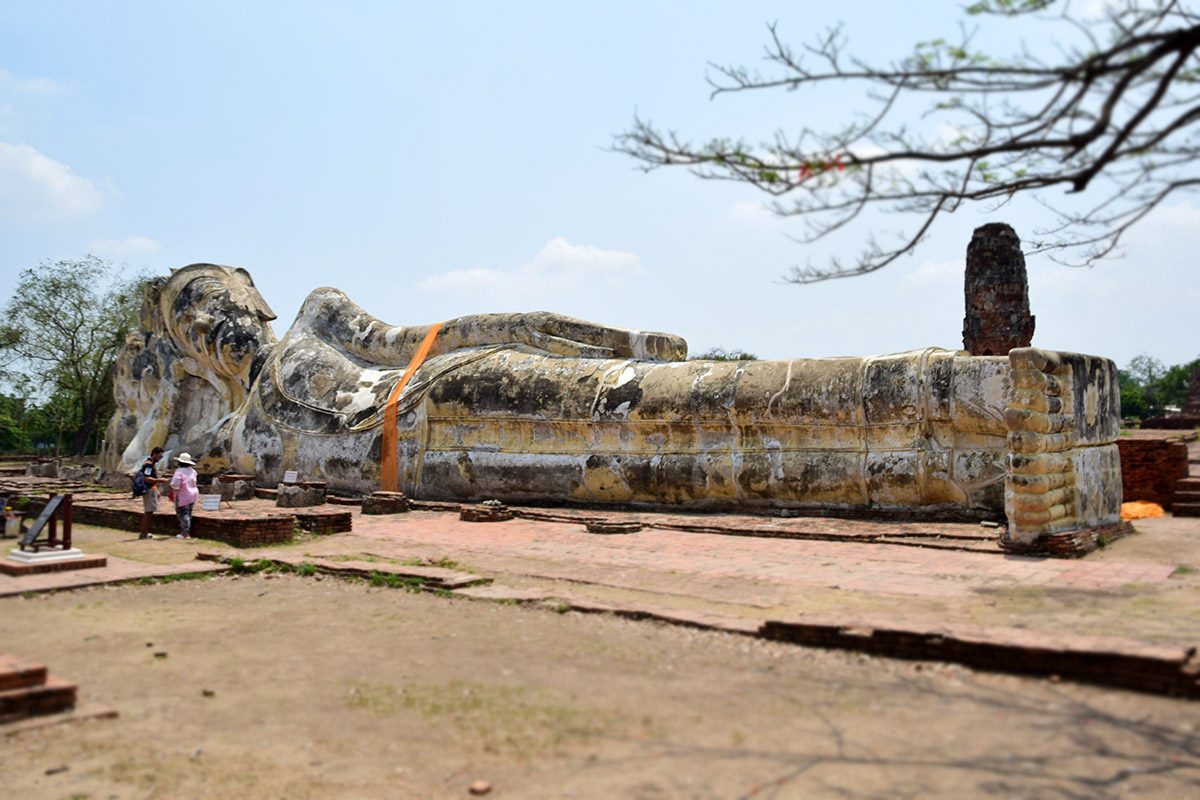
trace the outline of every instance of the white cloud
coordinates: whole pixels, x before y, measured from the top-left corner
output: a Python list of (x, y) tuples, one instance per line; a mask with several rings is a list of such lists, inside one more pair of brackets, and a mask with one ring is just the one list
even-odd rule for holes
[[(1156, 226), (1161, 228), (1165, 227), (1181, 229), (1188, 233), (1195, 231), (1200, 224), (1200, 209), (1186, 201), (1172, 206), (1161, 206), (1148, 214), (1130, 233), (1131, 237), (1137, 236), (1141, 232)], [(1152, 239), (1157, 237), (1151, 233)]]
[(961, 286), (965, 278), (965, 260), (926, 261), (904, 276), (904, 282), (921, 285), (936, 284), (953, 284)]
[(448, 292), (506, 287), (520, 287), (543, 290), (574, 290), (598, 283), (611, 284), (628, 281), (641, 273), (640, 257), (626, 251), (606, 250), (590, 245), (573, 245), (564, 237), (559, 236), (549, 241), (531, 260), (512, 269), (486, 268), (460, 269), (428, 277), (418, 282), (417, 287), (425, 292)]
[(729, 217), (739, 223), (759, 227), (765, 227), (779, 224), (779, 220), (763, 203), (756, 201), (742, 201), (735, 204), (728, 209)]
[[(874, 173), (876, 180), (909, 180), (915, 178), (922, 168), (922, 163), (914, 160), (901, 160), (877, 165)], [(887, 154), (890, 150), (876, 144), (869, 143), (855, 146), (852, 151), (857, 158), (868, 158)], [(939, 132), (939, 137), (943, 134)]]
[(132, 235), (121, 239), (113, 239), (95, 240), (88, 245), (87, 250), (93, 254), (110, 258), (126, 258), (156, 254), (162, 249), (160, 243), (149, 237), (137, 235)]
[(58, 81), (48, 78), (21, 78), (6, 69), (0, 68), (0, 89), (27, 94), (53, 94), (71, 90), (76, 87), (74, 83)]
[(0, 142), (0, 221), (8, 220), (35, 221), (86, 215), (95, 212), (104, 204), (104, 194), (91, 182), (75, 174), (69, 166), (46, 156), (29, 145)]

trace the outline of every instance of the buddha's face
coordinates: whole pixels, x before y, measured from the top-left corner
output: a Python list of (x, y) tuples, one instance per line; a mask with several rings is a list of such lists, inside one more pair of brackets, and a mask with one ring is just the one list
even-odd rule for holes
[(164, 298), (163, 313), (173, 339), (184, 352), (226, 378), (244, 378), (248, 375), (251, 363), (260, 346), (276, 341), (269, 324), (274, 317), (245, 270), (207, 265), (198, 265), (181, 269), (170, 280), (184, 283), (176, 292)]

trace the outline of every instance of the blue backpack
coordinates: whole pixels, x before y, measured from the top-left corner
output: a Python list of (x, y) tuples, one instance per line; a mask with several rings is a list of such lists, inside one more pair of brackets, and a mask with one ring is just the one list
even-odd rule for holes
[(148, 492), (150, 488), (146, 480), (145, 469), (144, 463), (138, 470), (132, 481), (132, 493), (134, 497), (139, 497), (144, 495)]

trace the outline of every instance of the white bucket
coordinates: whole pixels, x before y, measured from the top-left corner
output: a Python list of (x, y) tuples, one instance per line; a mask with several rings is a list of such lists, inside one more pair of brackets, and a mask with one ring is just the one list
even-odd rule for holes
[(23, 514), (18, 512), (14, 512), (5, 516), (5, 536), (11, 538), (16, 538), (20, 536), (21, 530), (21, 519)]

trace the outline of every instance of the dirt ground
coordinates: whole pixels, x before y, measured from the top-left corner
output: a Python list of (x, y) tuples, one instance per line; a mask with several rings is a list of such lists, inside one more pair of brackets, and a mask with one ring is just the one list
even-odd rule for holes
[(1079, 798), (1200, 796), (1200, 703), (975, 672), (953, 666), (899, 662), (620, 619), (422, 594), (330, 578), (257, 574), (99, 588), (0, 600), (0, 650), (19, 653), (80, 684), (82, 701), (116, 707), (119, 719), (82, 722), (0, 738), (0, 798), (466, 798), (472, 781), (487, 780), (496, 798), (885, 798), (972, 797)]

